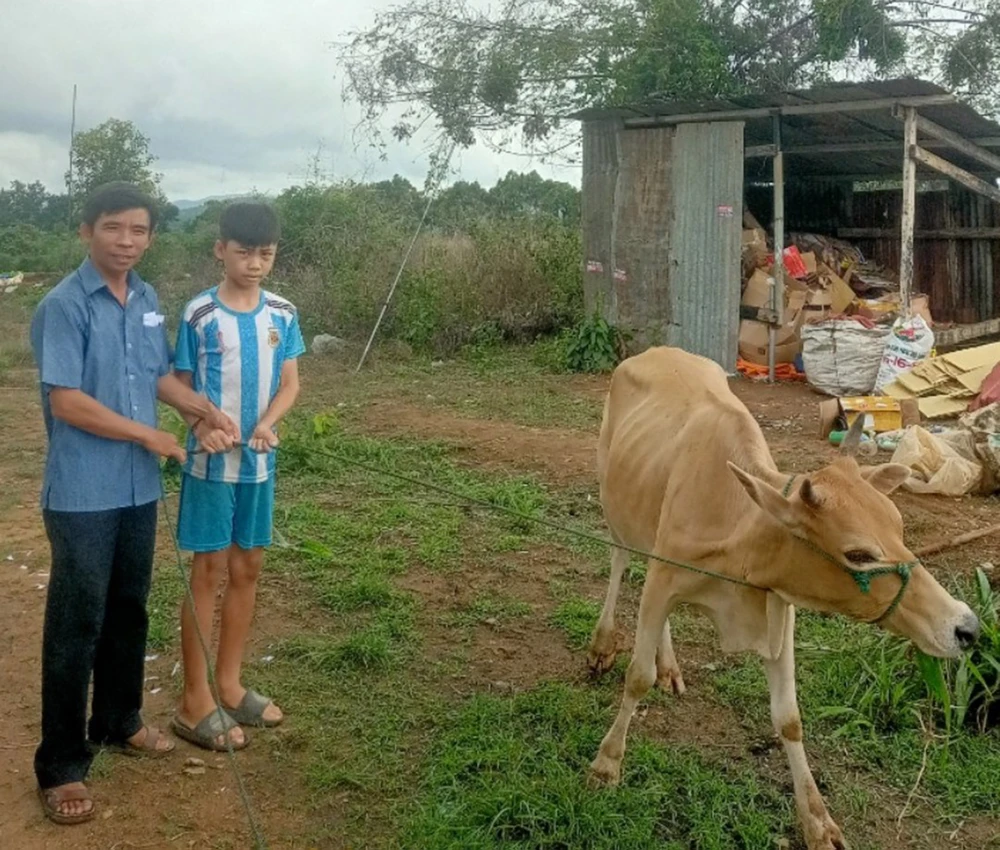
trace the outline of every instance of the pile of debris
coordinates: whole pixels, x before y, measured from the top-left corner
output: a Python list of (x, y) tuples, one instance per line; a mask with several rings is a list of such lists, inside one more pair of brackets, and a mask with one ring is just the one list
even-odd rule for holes
[[(742, 269), (741, 323), (739, 337), (739, 357), (750, 364), (767, 365), (770, 327), (776, 325), (775, 363), (795, 363), (801, 351), (801, 326), (839, 317), (853, 317), (869, 325), (890, 326), (902, 313), (898, 283), (888, 271), (864, 258), (859, 249), (843, 240), (810, 233), (792, 233), (782, 253), (785, 288), (783, 308), (779, 316), (772, 312), (774, 252), (766, 233), (749, 211), (745, 211), (741, 261)], [(911, 300), (912, 312), (923, 317), (928, 325), (932, 324), (926, 296), (914, 296)]]
[(13, 293), (24, 281), (24, 274), (20, 272), (9, 272), (7, 273), (0, 273), (0, 295), (4, 295), (9, 293)]

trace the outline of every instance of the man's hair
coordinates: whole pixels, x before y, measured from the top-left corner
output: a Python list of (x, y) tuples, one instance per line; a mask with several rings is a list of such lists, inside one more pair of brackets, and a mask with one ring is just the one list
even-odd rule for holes
[(280, 223), (274, 210), (269, 204), (253, 202), (237, 202), (225, 207), (220, 219), (220, 238), (224, 243), (234, 241), (249, 248), (260, 247), (276, 244), (280, 237)]
[(86, 225), (93, 227), (101, 215), (113, 214), (132, 209), (146, 209), (149, 215), (151, 233), (155, 230), (159, 217), (159, 209), (157, 203), (137, 187), (126, 182), (112, 182), (97, 187), (87, 198), (83, 207), (82, 220)]

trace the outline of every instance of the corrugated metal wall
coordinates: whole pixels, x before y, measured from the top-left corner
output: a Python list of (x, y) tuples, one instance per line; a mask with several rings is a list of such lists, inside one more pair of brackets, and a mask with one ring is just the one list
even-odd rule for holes
[(736, 366), (738, 326), (739, 266), (743, 178), (743, 127), (742, 123), (689, 125), (626, 131), (614, 120), (585, 122), (583, 130), (583, 214), (585, 302), (588, 310), (599, 310), (608, 320), (631, 333), (635, 351), (656, 344), (672, 344), (711, 358), (731, 372)]
[(684, 124), (678, 127), (673, 145), (669, 292), (671, 304), (668, 343), (710, 358), (729, 371), (734, 371), (737, 359), (740, 287), (740, 264), (743, 194), (743, 122)]

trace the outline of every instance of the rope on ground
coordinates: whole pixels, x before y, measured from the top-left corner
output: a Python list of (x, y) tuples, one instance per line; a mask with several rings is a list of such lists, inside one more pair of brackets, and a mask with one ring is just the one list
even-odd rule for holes
[[(186, 593), (186, 597), (191, 609), (200, 646), (205, 660), (209, 683), (220, 719), (224, 722), (222, 703), (218, 689), (208, 643), (197, 621), (196, 610), (188, 572), (185, 568), (177, 534), (166, 498), (166, 491), (161, 479), (162, 504), (164, 509), (164, 517), (170, 531), (170, 538), (173, 544), (177, 565)], [(231, 740), (231, 734), (225, 732), (226, 751), (254, 844), (254, 850), (268, 850), (268, 844), (259, 824), (252, 801), (237, 763)]]

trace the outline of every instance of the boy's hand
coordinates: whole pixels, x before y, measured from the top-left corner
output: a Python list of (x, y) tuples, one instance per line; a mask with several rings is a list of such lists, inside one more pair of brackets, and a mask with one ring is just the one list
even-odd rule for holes
[(222, 431), (232, 439), (229, 448), (234, 444), (240, 442), (240, 430), (237, 424), (226, 414), (212, 405), (210, 412), (201, 420), (213, 431)]
[(256, 452), (261, 453), (266, 453), (278, 447), (279, 443), (279, 438), (271, 426), (262, 423), (257, 425), (248, 443), (249, 447)]
[(203, 421), (194, 430), (195, 436), (203, 450), (209, 454), (223, 453), (230, 451), (236, 443), (232, 436), (222, 429), (214, 429)]

